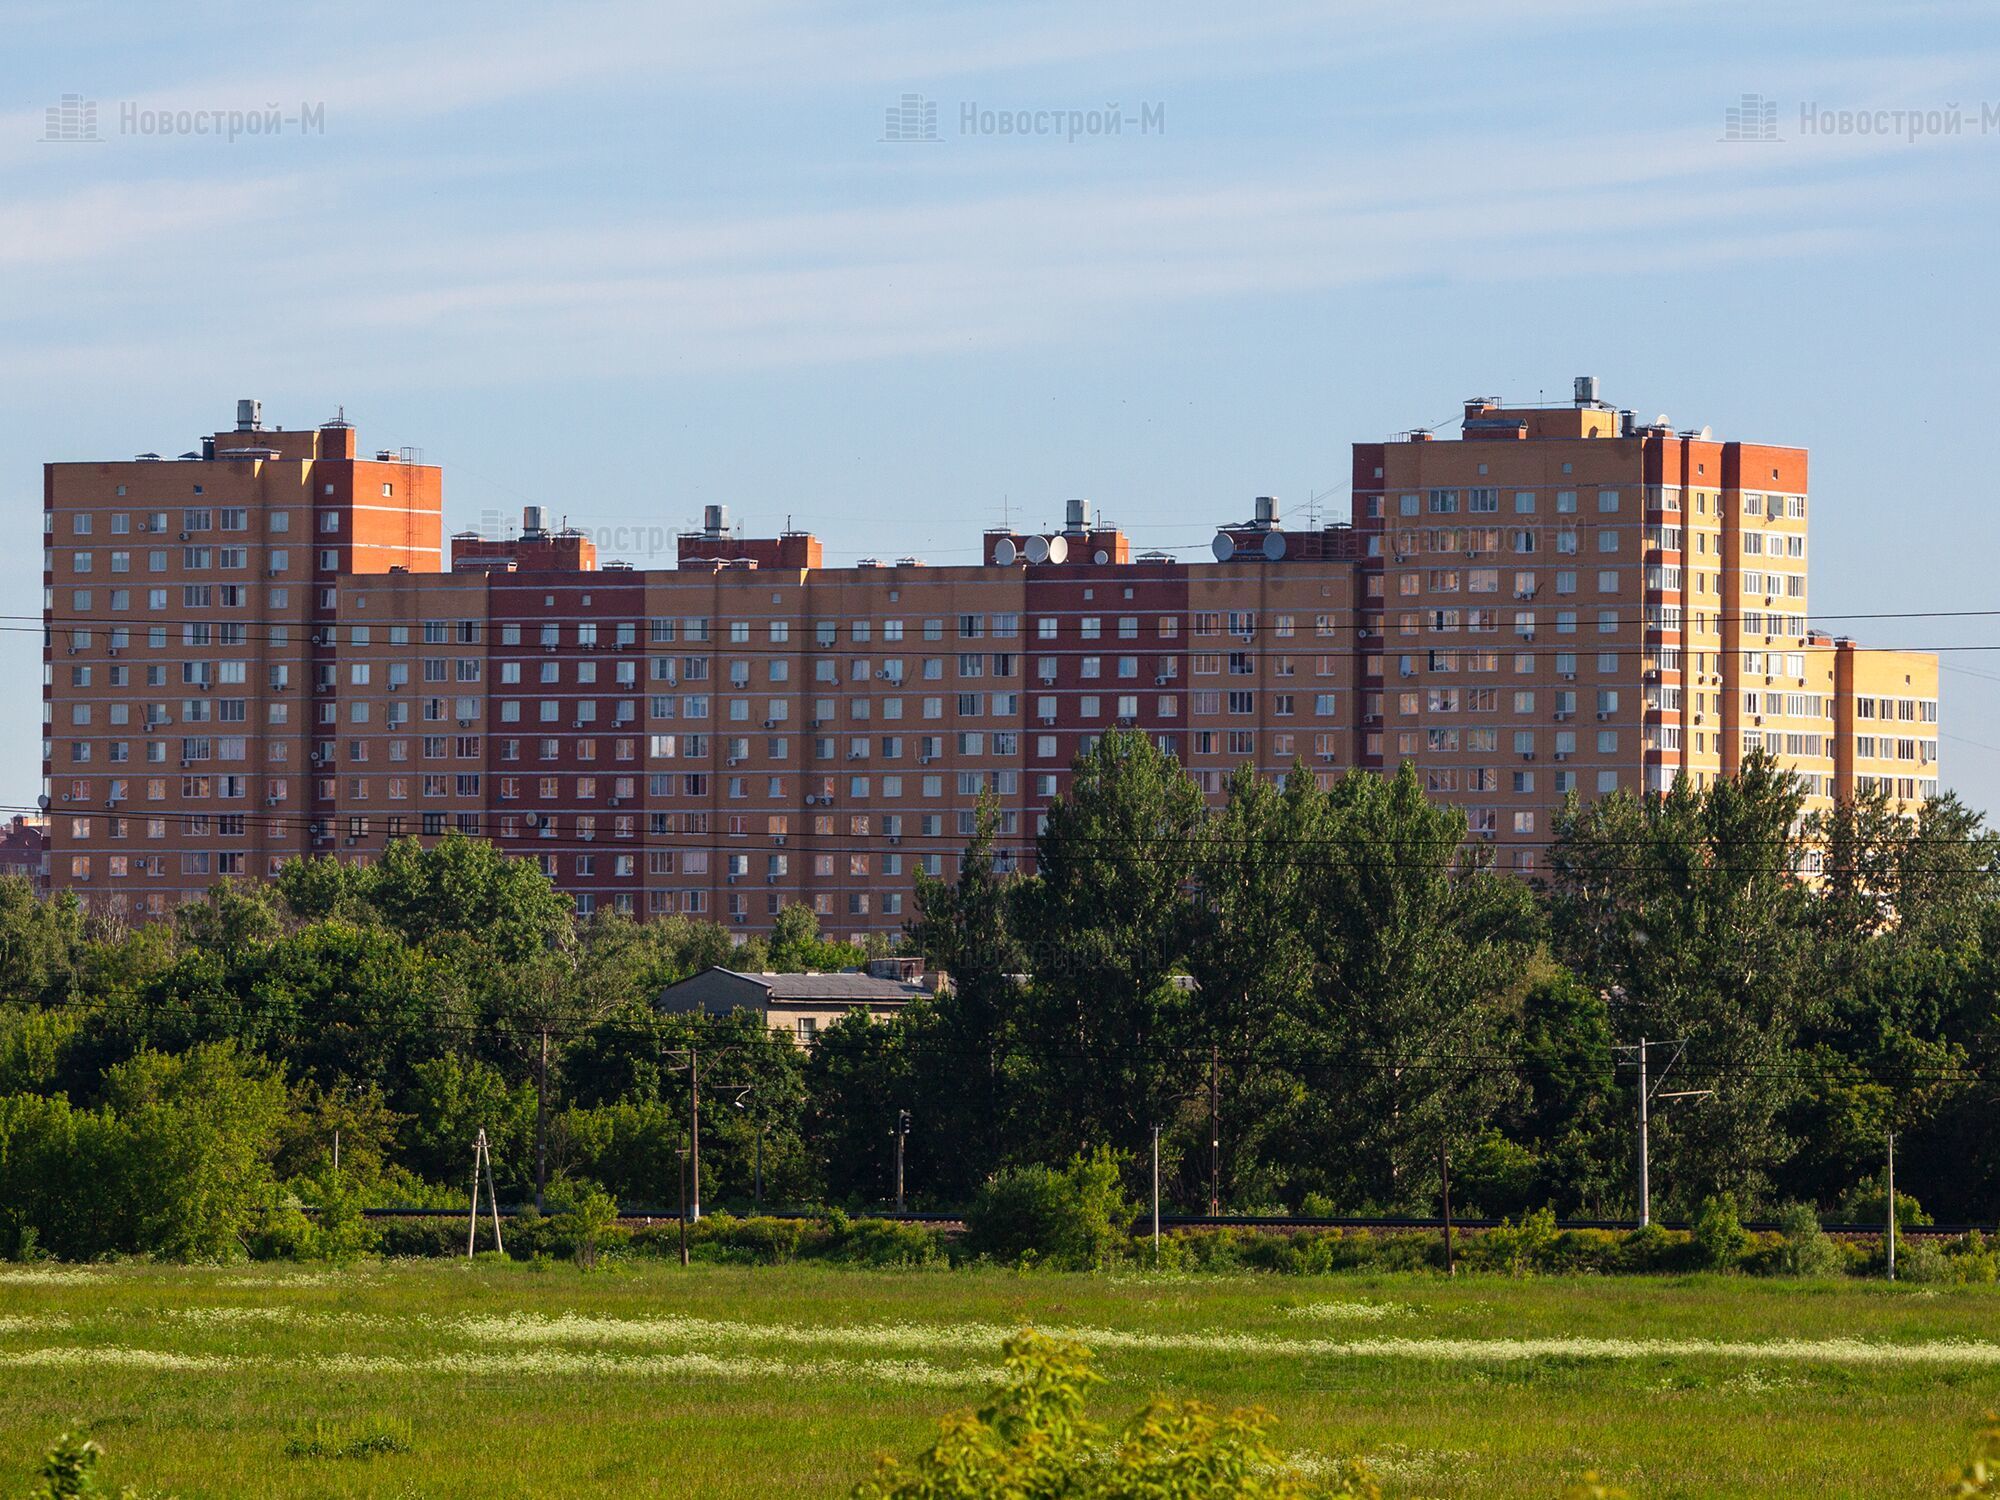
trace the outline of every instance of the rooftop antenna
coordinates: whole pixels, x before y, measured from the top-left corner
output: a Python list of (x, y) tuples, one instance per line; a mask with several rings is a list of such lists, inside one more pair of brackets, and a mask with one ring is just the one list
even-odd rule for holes
[(1003, 492), (1002, 507), (1002, 515), (1003, 527), (1011, 532), (1011, 508), (1009, 495)]

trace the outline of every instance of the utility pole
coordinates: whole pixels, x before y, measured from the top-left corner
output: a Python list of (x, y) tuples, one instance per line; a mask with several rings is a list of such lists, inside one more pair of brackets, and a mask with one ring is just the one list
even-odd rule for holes
[(1892, 1282), (1896, 1279), (1896, 1251), (1897, 1219), (1895, 1198), (1894, 1155), (1895, 1133), (1887, 1134), (1887, 1166), (1886, 1170), (1887, 1208), (1886, 1244), (1887, 1248), (1887, 1279)]
[(1211, 1142), (1211, 1186), (1209, 1208), (1210, 1217), (1219, 1217), (1220, 1149), (1219, 1139), (1220, 1125), (1219, 1043), (1212, 1045), (1210, 1092)]
[(1661, 1093), (1660, 1086), (1684, 1053), (1687, 1043), (1686, 1037), (1660, 1043), (1676, 1049), (1656, 1080), (1650, 1076), (1649, 1065), (1650, 1041), (1643, 1037), (1637, 1045), (1616, 1047), (1615, 1051), (1635, 1054), (1638, 1073), (1638, 1182), (1640, 1227), (1650, 1225), (1650, 1106), (1654, 1099), (1699, 1101), (1713, 1097), (1712, 1089), (1695, 1089)]
[(536, 1154), (536, 1176), (535, 1205), (538, 1213), (543, 1212), (547, 1170), (547, 1092), (549, 1049), (549, 1028), (545, 1025), (541, 1028), (537, 1085)]
[(679, 1263), (685, 1268), (689, 1263), (688, 1230), (688, 1171), (690, 1152), (684, 1148), (678, 1152), (679, 1168)]
[(691, 1102), (691, 1166), (692, 1188), (692, 1219), (698, 1221), (701, 1215), (700, 1144), (700, 1093), (698, 1047), (690, 1043)]
[(1452, 1227), (1448, 1144), (1441, 1144), (1440, 1151), (1442, 1186), (1443, 1228), (1446, 1270), (1448, 1277), (1455, 1277)]
[(906, 1109), (899, 1109), (895, 1132), (895, 1191), (896, 1213), (900, 1218), (905, 1211), (904, 1157), (905, 1153), (905, 1141), (911, 1124), (911, 1112)]
[(504, 1253), (497, 1199), (497, 1194), (492, 1171), (489, 1145), (485, 1129), (480, 1127), (474, 1145), (473, 1178), (468, 1234), (467, 1258), (472, 1258), (476, 1241), (481, 1174), (483, 1166), (492, 1220), (496, 1252)]
[(1640, 1226), (1644, 1228), (1650, 1225), (1649, 1131), (1649, 1100), (1647, 1061), (1647, 1041), (1643, 1036), (1638, 1047), (1638, 1083), (1639, 1105), (1638, 1162), (1640, 1209)]
[(1160, 1181), (1160, 1126), (1156, 1122), (1152, 1127), (1152, 1234), (1155, 1264), (1158, 1265), (1161, 1248)]

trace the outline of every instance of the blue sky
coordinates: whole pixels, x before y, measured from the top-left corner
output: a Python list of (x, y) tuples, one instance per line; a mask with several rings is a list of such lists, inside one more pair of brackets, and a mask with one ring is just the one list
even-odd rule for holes
[[(1562, 398), (1572, 374), (1597, 373), (1610, 401), (1729, 436), (1813, 449), (1812, 606), (1822, 616), (1996, 608), (1992, 479), (2000, 31), (1980, 4), (1428, 4), (1223, 7), (1180, 3), (688, 6), (604, 0), (555, 6), (13, 3), (0, 68), (0, 501), (17, 545), (0, 550), (0, 581), (25, 616), (37, 611), (40, 463), (182, 451), (257, 394), (271, 423), (308, 426), (344, 407), (367, 447), (414, 445), (445, 468), (449, 529), (538, 500), (581, 526), (673, 529), (720, 500), (753, 529), (810, 527), (837, 563), (872, 554), (969, 561), (983, 526), (1055, 519), (1066, 496), (1087, 495), (1145, 546), (1195, 550), (1260, 492), (1343, 507), (1348, 444), (1451, 418), (1466, 395)], [(1827, 622), (1883, 644), (1957, 648), (1946, 653), (1943, 779), (1983, 807), (2000, 807), (2000, 617)], [(0, 726), (0, 802), (36, 791), (37, 637), (0, 632), (0, 680), (25, 707)], [(323, 123), (241, 138), (126, 133), (126, 110), (301, 111)], [(1083, 139), (967, 134), (962, 110), (1099, 110), (1114, 102), (1134, 123)], [(1964, 110), (1960, 132), (1911, 139), (1800, 129), (1806, 100), (1827, 111)], [(71, 93), (97, 102), (99, 142), (44, 142), (45, 109)], [(885, 110), (911, 92), (939, 105), (936, 142), (885, 142)], [(1725, 110), (1749, 92), (1777, 102), (1777, 141), (1726, 141)]]

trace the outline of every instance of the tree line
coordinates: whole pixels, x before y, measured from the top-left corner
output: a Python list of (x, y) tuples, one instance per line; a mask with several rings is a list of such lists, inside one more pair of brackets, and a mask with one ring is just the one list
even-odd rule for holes
[(1637, 1043), (1650, 1040), (1652, 1212), (1667, 1217), (1727, 1193), (1748, 1211), (1790, 1202), (1875, 1218), (1886, 1136), (1898, 1135), (1897, 1184), (1942, 1219), (1992, 1219), (1997, 1206), (1992, 1056), (2000, 937), (2000, 841), (1950, 796), (1905, 816), (1876, 796), (1807, 817), (1800, 783), (1760, 756), (1729, 780), (1566, 807), (1535, 879), (1491, 869), (1458, 810), (1429, 801), (1415, 773), (1233, 778), (1214, 809), (1179, 764), (1141, 736), (1111, 734), (1080, 759), (1023, 875), (993, 858), (998, 809), (986, 806), (953, 881), (922, 879), (903, 946), (951, 975), (951, 989), (884, 1022), (849, 1016), (803, 1050), (749, 1013), (704, 1017), (658, 1011), (659, 990), (706, 967), (833, 970), (871, 955), (821, 938), (808, 908), (786, 908), (770, 936), (747, 942), (705, 920), (578, 916), (535, 867), (471, 839), (393, 843), (375, 863), (298, 860), (267, 886), (221, 885), (167, 921), (132, 928), (0, 882), (0, 1249), (210, 1251), (260, 1203), (462, 1204), (480, 1129), (509, 1202), (587, 1185), (630, 1205), (674, 1206), (700, 1073), (703, 1202), (879, 1206), (891, 1196), (899, 1115), (910, 1112), (903, 1168), (912, 1206), (958, 1207), (1001, 1169), (1108, 1151), (1142, 1184), (1157, 1135), (1169, 1210), (1421, 1214), (1437, 1211), (1446, 1161), (1460, 1213), (1631, 1216), (1636, 1210)]

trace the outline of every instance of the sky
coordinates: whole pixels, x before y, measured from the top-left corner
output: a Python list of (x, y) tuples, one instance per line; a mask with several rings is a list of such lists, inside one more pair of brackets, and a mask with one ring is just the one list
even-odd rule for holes
[(186, 451), (256, 395), (270, 425), (311, 426), (344, 410), (365, 450), (412, 445), (444, 469), (447, 530), (511, 523), (538, 502), (641, 567), (671, 561), (671, 534), (720, 501), (755, 535), (791, 524), (818, 534), (833, 566), (871, 555), (972, 562), (984, 527), (1056, 523), (1066, 497), (1086, 496), (1136, 544), (1195, 556), (1260, 493), (1344, 515), (1349, 445), (1452, 419), (1466, 396), (1566, 400), (1571, 376), (1595, 373), (1609, 402), (1721, 436), (1811, 449), (1813, 618), (1875, 644), (1943, 649), (1942, 780), (1980, 808), (2000, 808), (2000, 622), (1991, 475), (2000, 168), (2000, 29), (1983, 3), (1434, 3), (1217, 6), (1179, 1), (880, 5), (584, 0), (554, 5), (0, 2), (0, 538), (0, 589), (19, 602), (0, 647), (0, 803), (38, 790), (40, 464)]

